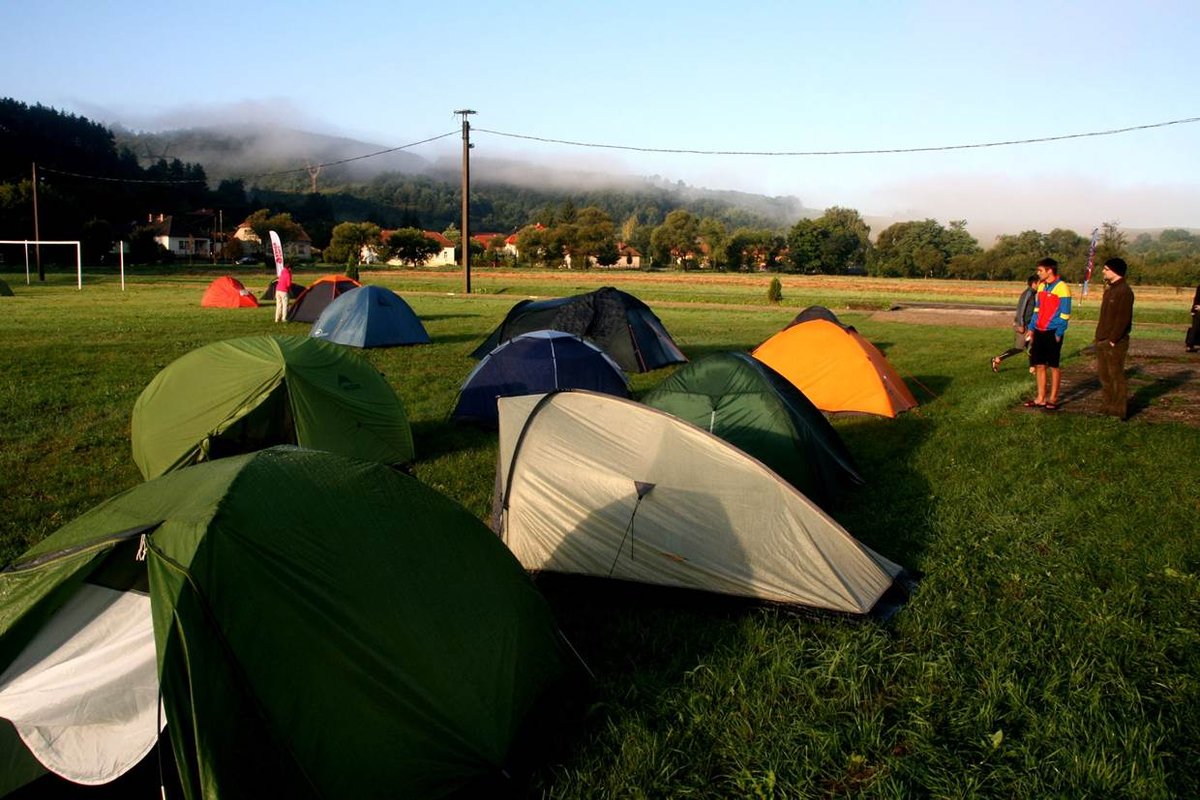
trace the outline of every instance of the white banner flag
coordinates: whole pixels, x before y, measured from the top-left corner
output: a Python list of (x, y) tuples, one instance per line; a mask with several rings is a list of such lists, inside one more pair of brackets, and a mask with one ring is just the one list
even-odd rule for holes
[(282, 271), (284, 264), (284, 260), (283, 251), (280, 239), (277, 233), (273, 229), (269, 233), (276, 271), (277, 277)]

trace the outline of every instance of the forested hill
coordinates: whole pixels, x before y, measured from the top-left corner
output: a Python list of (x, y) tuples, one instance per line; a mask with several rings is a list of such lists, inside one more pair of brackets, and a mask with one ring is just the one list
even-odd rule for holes
[[(291, 130), (232, 126), (226, 129), (199, 128), (143, 134), (121, 129), (114, 131), (115, 142), (147, 164), (168, 158), (201, 165), (212, 184), (240, 179), (250, 195), (251, 205), (291, 206), (311, 192), (314, 180), (318, 192), (327, 200), (337, 221), (371, 220), (385, 227), (414, 225), (439, 231), (460, 220), (461, 180), (458, 163), (432, 162), (402, 150), (367, 156), (388, 149), (375, 144)], [(662, 179), (563, 171), (534, 163), (495, 160), (477, 155), (472, 158), (471, 226), (476, 230), (507, 233), (534, 222), (548, 223), (549, 216), (568, 202), (581, 209), (592, 205), (605, 211), (618, 225), (635, 215), (640, 225), (660, 225), (669, 211), (683, 207), (698, 216), (717, 218), (730, 227), (786, 228), (802, 217), (818, 216), (820, 210), (806, 209), (797, 197), (770, 197), (739, 192), (701, 189)]]

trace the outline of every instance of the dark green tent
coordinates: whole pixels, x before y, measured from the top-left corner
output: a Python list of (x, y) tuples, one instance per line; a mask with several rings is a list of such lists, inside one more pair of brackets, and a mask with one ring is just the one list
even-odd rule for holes
[(190, 464), (280, 444), (294, 444), (388, 464), (408, 463), (414, 456), (411, 430), (402, 403), (384, 377), (370, 363), (352, 351), (314, 338), (293, 336), (256, 336), (217, 342), (188, 353), (167, 366), (149, 383), (134, 405), (131, 428), (134, 460), (147, 479)]
[(8, 284), (4, 281), (0, 279), (0, 296), (15, 296)]
[(849, 451), (825, 416), (793, 385), (769, 367), (743, 352), (719, 352), (704, 357), (677, 370), (642, 399), (643, 403), (682, 418), (722, 438), (762, 462), (818, 504), (825, 506), (847, 487), (863, 483)]
[[(360, 798), (494, 796), (516, 764), (537, 750), (534, 735), (549, 731), (579, 664), (555, 627), (548, 607), (514, 557), (480, 521), (449, 499), (392, 468), (312, 450), (279, 447), (178, 470), (118, 495), (49, 536), (0, 573), (0, 717), (0, 762), (0, 795), (18, 779), (23, 746), (78, 780), (111, 781), (114, 764), (135, 764), (156, 741), (159, 687), (171, 746), (185, 797)], [(145, 664), (128, 664), (138, 647), (118, 640), (124, 628), (141, 628)]]

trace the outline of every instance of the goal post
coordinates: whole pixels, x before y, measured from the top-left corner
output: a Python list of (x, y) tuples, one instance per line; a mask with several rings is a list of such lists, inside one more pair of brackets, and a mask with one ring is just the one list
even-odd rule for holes
[(76, 251), (77, 275), (77, 289), (82, 290), (82, 273), (81, 242), (77, 240), (68, 241), (48, 240), (0, 240), (0, 244), (24, 245), (24, 253), (26, 280), (26, 284), (30, 285), (30, 271), (29, 246), (33, 245), (39, 247), (45, 245), (61, 245), (74, 246)]

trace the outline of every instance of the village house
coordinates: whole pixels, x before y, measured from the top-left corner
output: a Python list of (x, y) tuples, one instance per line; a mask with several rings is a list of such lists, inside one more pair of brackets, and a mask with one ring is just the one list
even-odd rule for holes
[[(281, 241), (286, 256), (293, 259), (304, 260), (310, 259), (313, 254), (312, 240), (301, 226), (298, 239)], [(245, 250), (254, 253), (264, 253), (266, 248), (248, 222), (243, 221), (232, 234), (232, 238), (243, 243)]]
[(210, 258), (212, 254), (212, 242), (211, 221), (200, 216), (181, 217), (161, 214), (149, 214), (146, 227), (152, 231), (154, 240), (165, 249), (180, 258)]

